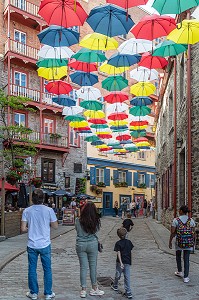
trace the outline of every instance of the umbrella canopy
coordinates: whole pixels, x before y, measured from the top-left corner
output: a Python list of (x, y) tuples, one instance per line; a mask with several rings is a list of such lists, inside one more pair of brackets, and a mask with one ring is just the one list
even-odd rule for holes
[(142, 142), (148, 142), (148, 139), (145, 137), (140, 137), (135, 139), (134, 140), (133, 142), (135, 143)]
[(112, 135), (110, 134), (105, 133), (107, 134), (104, 133), (102, 134), (103, 133), (99, 134), (98, 133), (98, 137), (102, 139), (107, 139), (112, 138)]
[(66, 76), (67, 74), (67, 68), (65, 65), (64, 67), (54, 68), (45, 68), (41, 67), (37, 69), (38, 76), (41, 77), (45, 78), (47, 80), (55, 80), (60, 79)]
[(190, 1), (184, 0), (172, 0), (172, 4), (167, 0), (155, 0), (152, 5), (161, 15), (166, 14), (181, 14), (182, 12), (187, 10), (195, 6), (198, 6), (199, 4), (199, 0), (188, 0)]
[(128, 121), (126, 120), (112, 120), (114, 121), (110, 121), (109, 124), (110, 125), (117, 126), (121, 126), (129, 124), (128, 123)]
[(93, 72), (97, 71), (97, 67), (96, 63), (89, 63), (78, 61), (74, 59), (73, 59), (69, 62), (68, 66), (73, 69), (85, 72)]
[(131, 136), (127, 134), (123, 134), (125, 135), (120, 135), (116, 137), (116, 140), (122, 141), (131, 139)]
[(135, 69), (130, 72), (130, 78), (131, 78), (138, 81), (152, 81), (158, 79), (158, 72), (154, 69), (149, 69), (145, 67), (140, 67), (136, 69)]
[(78, 98), (80, 98), (86, 100), (96, 100), (102, 97), (100, 90), (91, 86), (82, 86), (84, 87), (80, 87), (82, 88), (76, 91)]
[(197, 7), (191, 15), (192, 17), (198, 20), (199, 20), (199, 7)]
[(36, 64), (38, 67), (53, 68), (65, 66), (69, 65), (68, 64), (68, 60), (66, 59), (50, 59), (46, 58), (48, 59), (39, 59)]
[(74, 0), (43, 0), (41, 2), (38, 14), (43, 17), (46, 22), (50, 25), (59, 25), (68, 28), (68, 27), (77, 26), (82, 26), (87, 18), (87, 14), (78, 1)]
[(115, 39), (99, 33), (91, 33), (93, 34), (89, 34), (84, 37), (79, 44), (82, 47), (87, 48), (93, 50), (100, 50), (105, 51), (110, 50), (114, 50), (118, 48), (118, 43)]
[(144, 116), (150, 114), (151, 110), (149, 107), (145, 106), (136, 106), (131, 108), (130, 107), (129, 113), (135, 116)]
[(138, 96), (148, 96), (152, 94), (154, 94), (154, 93), (156, 89), (155, 85), (151, 84), (153, 83), (147, 82), (138, 82), (138, 83), (133, 85), (130, 89), (130, 93), (135, 95)]
[(91, 142), (99, 141), (99, 139), (96, 135), (92, 135), (87, 137), (84, 139), (84, 141)]
[(82, 120), (78, 121), (72, 121), (68, 124), (72, 127), (75, 128), (83, 128), (87, 126), (88, 126), (88, 122), (85, 120)]
[(140, 125), (138, 126), (130, 126), (129, 130), (130, 128), (131, 131), (134, 130), (132, 131), (137, 130), (143, 130), (147, 128), (147, 125), (141, 125), (143, 126)]
[(119, 131), (122, 130), (123, 131), (128, 129), (128, 126), (126, 125), (122, 125), (124, 126), (111, 126), (110, 129), (114, 132), (118, 132), (119, 129)]
[(94, 141), (91, 142), (91, 145), (96, 146), (102, 145), (105, 143), (103, 141), (99, 140), (99, 139), (97, 136), (98, 140)]
[(130, 121), (130, 126), (137, 126), (148, 125), (148, 121), (132, 121), (131, 123)]
[(86, 21), (94, 31), (108, 36), (111, 37), (120, 35), (125, 34), (127, 34), (134, 24), (133, 20), (131, 19), (130, 15), (127, 14), (125, 10), (121, 9), (117, 6), (111, 4), (109, 5), (104, 5), (98, 6), (92, 9)]
[(174, 42), (169, 40), (165, 40), (165, 41), (157, 45), (152, 55), (153, 56), (166, 57), (175, 56), (186, 51), (187, 51), (187, 45), (179, 44), (178, 44)]
[(53, 81), (47, 82), (49, 83), (45, 85), (46, 90), (50, 93), (59, 95), (62, 94), (68, 94), (71, 90), (72, 92), (72, 88), (70, 84), (66, 82), (61, 80), (56, 80), (58, 81)]
[(143, 106), (150, 105), (154, 102), (153, 101), (150, 97), (146, 97), (142, 96), (144, 97), (134, 97), (131, 101), (130, 99), (130, 104), (134, 106)]
[(105, 124), (108, 122), (106, 120), (99, 118), (91, 118), (93, 119), (89, 119), (88, 122), (95, 124)]
[(81, 101), (80, 106), (86, 109), (91, 110), (97, 111), (102, 109), (103, 104), (99, 101), (93, 100), (83, 100), (85, 101)]
[(44, 58), (61, 59), (67, 59), (71, 57), (74, 53), (70, 48), (66, 47), (53, 47), (46, 45), (44, 45), (38, 52), (38, 57)]
[(108, 119), (111, 120), (123, 120), (128, 118), (128, 115), (126, 113), (122, 112), (121, 113), (115, 112), (117, 113), (113, 113), (108, 116)]
[(101, 72), (106, 73), (110, 75), (120, 74), (130, 69), (128, 68), (130, 67), (124, 67), (126, 66), (120, 67), (116, 67), (105, 62), (105, 63), (102, 64), (99, 69), (100, 69)]
[(86, 118), (81, 115), (77, 115), (79, 114), (72, 116), (70, 115), (66, 117), (65, 118), (66, 121), (74, 121), (79, 122), (85, 120), (85, 119)]
[[(17, 187), (12, 185), (5, 181), (4, 184), (5, 190), (8, 191), (19, 191), (19, 187), (18, 189)], [(0, 179), (0, 191), (2, 188), (2, 179)]]
[(148, 148), (150, 145), (150, 143), (146, 141), (142, 142), (140, 142), (136, 143), (136, 146), (139, 147), (147, 146)]
[(171, 40), (178, 44), (194, 44), (198, 42), (199, 42), (199, 21), (197, 20), (183, 20), (180, 28), (178, 29), (173, 30), (167, 37), (168, 40)]
[(166, 65), (167, 67), (168, 62), (165, 58), (157, 56), (153, 56), (149, 53), (144, 53), (138, 65), (144, 67), (151, 69), (163, 69)]
[(97, 83), (98, 81), (98, 76), (94, 74), (85, 72), (77, 71), (69, 75), (71, 79), (71, 81), (81, 86), (91, 86)]
[(116, 104), (111, 104), (107, 107), (106, 112), (108, 113), (119, 112), (123, 112), (125, 111), (130, 107), (126, 104), (122, 103), (114, 103)]
[(139, 137), (146, 136), (146, 130), (134, 130), (130, 132), (130, 134), (131, 136), (136, 138)]
[(109, 91), (120, 91), (128, 86), (128, 80), (121, 76), (111, 76), (102, 81), (102, 88), (103, 88)]
[(72, 128), (76, 131), (81, 132), (87, 132), (92, 133), (92, 132), (89, 126), (81, 127), (77, 126), (79, 127), (76, 127)]
[(79, 51), (72, 55), (72, 58), (74, 58), (79, 61), (86, 62), (90, 62), (88, 63), (95, 62), (103, 62), (107, 59), (105, 55), (102, 51), (91, 50), (85, 49), (87, 48), (83, 48), (79, 50)]
[(110, 93), (105, 96), (104, 99), (106, 102), (112, 104), (117, 103), (121, 103), (127, 100), (129, 99), (127, 98), (129, 98), (127, 93), (117, 92), (113, 92), (115, 93)]
[(104, 128), (108, 128), (110, 127), (106, 124), (93, 124), (89, 127), (96, 129), (96, 130)]
[(79, 41), (79, 33), (70, 29), (64, 28), (60, 26), (55, 25), (51, 25), (43, 30), (38, 34), (38, 38), (39, 38), (41, 44), (50, 45), (48, 46), (56, 47), (65, 46), (70, 47), (70, 46), (78, 43)]
[(83, 108), (79, 106), (73, 106), (69, 107), (64, 107), (63, 112), (62, 110), (62, 115), (64, 115), (69, 116), (69, 115), (73, 116), (78, 114), (82, 112), (83, 110)]
[(67, 95), (60, 95), (52, 97), (52, 101), (60, 105), (65, 106), (69, 106), (67, 107), (74, 106), (76, 105), (76, 101), (75, 101)]
[(114, 66), (118, 68), (119, 67), (130, 67), (130, 66), (135, 64), (139, 62), (141, 58), (141, 55), (137, 54), (132, 55), (126, 54), (121, 54), (115, 53), (117, 54), (113, 54), (108, 60), (108, 64)]
[(131, 38), (121, 44), (118, 48), (119, 53), (122, 54), (127, 54), (131, 55), (140, 53), (144, 53), (152, 50), (152, 41), (141, 39), (139, 39)]
[(96, 111), (90, 110), (88, 110), (84, 112), (84, 114), (86, 117), (100, 119), (100, 118), (104, 118), (105, 116), (104, 112), (100, 110)]
[(152, 15), (148, 15), (143, 17), (138, 24), (133, 27), (131, 31), (134, 35), (137, 38), (151, 40), (151, 41), (159, 37), (166, 36), (173, 30), (176, 28), (176, 24), (175, 19), (169, 16), (161, 16), (154, 14)]
[(131, 7), (142, 5), (144, 5), (149, 1), (147, 0), (106, 0), (107, 3), (111, 3), (119, 6), (125, 9), (127, 9)]

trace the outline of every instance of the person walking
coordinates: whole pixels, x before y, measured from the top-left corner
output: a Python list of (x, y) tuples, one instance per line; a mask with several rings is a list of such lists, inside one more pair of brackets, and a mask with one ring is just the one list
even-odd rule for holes
[(124, 273), (124, 281), (125, 295), (128, 299), (132, 299), (133, 298), (131, 288), (130, 281), (131, 283), (130, 277), (131, 257), (131, 252), (134, 246), (130, 240), (126, 239), (127, 231), (124, 227), (121, 228), (117, 230), (117, 235), (119, 236), (120, 240), (116, 242), (114, 249), (117, 253), (116, 266), (116, 272), (114, 281), (111, 285), (111, 287), (114, 291), (118, 291), (118, 283), (121, 277), (122, 273)]
[(128, 232), (130, 232), (132, 229), (134, 225), (134, 224), (131, 218), (131, 213), (127, 213), (127, 217), (123, 222), (122, 224), (123, 226), (127, 231)]
[(127, 209), (127, 203), (128, 205), (126, 198), (123, 198), (122, 200), (121, 207), (122, 213), (122, 217), (120, 218), (124, 219), (126, 215)]
[(104, 291), (98, 289), (97, 282), (97, 267), (98, 245), (98, 238), (96, 234), (99, 230), (101, 225), (100, 219), (95, 204), (92, 202), (87, 202), (82, 208), (80, 218), (76, 218), (75, 228), (77, 232), (76, 243), (76, 251), (79, 259), (80, 267), (80, 281), (82, 289), (80, 293), (80, 298), (86, 298), (87, 294), (86, 290), (87, 286), (86, 282), (87, 274), (87, 270), (89, 266), (90, 272), (90, 276), (92, 288), (89, 294), (92, 296), (100, 296), (104, 294)]
[(136, 202), (136, 217), (140, 216), (139, 215), (140, 205), (138, 199)]
[(147, 217), (147, 208), (148, 204), (146, 199), (145, 197), (143, 204), (143, 213), (144, 217)]
[(135, 219), (136, 217), (136, 203), (133, 199), (129, 206), (131, 214), (132, 214), (132, 217), (133, 215)]
[[(175, 276), (182, 277), (184, 281), (184, 283), (188, 283), (190, 279), (189, 278), (189, 259), (191, 251), (193, 251), (194, 244), (195, 224), (194, 220), (193, 219), (188, 217), (187, 214), (189, 211), (187, 206), (185, 205), (184, 205), (180, 207), (179, 212), (179, 217), (174, 219), (172, 223), (171, 230), (171, 232), (169, 242), (169, 248), (172, 249), (172, 241), (175, 236), (176, 236), (176, 241), (175, 246), (176, 252), (177, 272), (175, 272)], [(183, 276), (182, 269), (182, 265), (181, 258), (183, 252), (184, 268), (184, 274)]]
[(33, 300), (37, 300), (38, 296), (39, 290), (36, 271), (37, 267), (38, 256), (40, 255), (40, 257), (44, 273), (44, 291), (45, 299), (49, 300), (55, 297), (55, 293), (52, 290), (52, 281), (51, 258), (51, 250), (50, 231), (50, 227), (57, 229), (58, 225), (57, 219), (55, 213), (52, 208), (43, 205), (44, 197), (43, 191), (40, 189), (35, 189), (32, 194), (32, 199), (33, 205), (27, 208), (23, 211), (21, 225), (21, 232), (28, 232), (28, 243), (27, 247), (28, 259), (28, 278), (29, 292), (25, 295), (29, 298)]
[(115, 201), (114, 206), (115, 216), (118, 217), (119, 217), (118, 214), (118, 201)]

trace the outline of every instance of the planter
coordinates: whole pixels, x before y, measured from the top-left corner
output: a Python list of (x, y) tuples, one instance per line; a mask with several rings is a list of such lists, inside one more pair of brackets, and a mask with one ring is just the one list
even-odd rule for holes
[(128, 186), (127, 182), (119, 182), (121, 183), (116, 183), (114, 184), (115, 188), (120, 187), (128, 187)]
[(96, 185), (99, 187), (106, 187), (105, 183), (104, 182), (100, 182)]
[(97, 195), (102, 194), (102, 189), (97, 189), (96, 192)]
[(141, 188), (146, 189), (146, 184), (140, 184), (139, 183), (138, 188)]

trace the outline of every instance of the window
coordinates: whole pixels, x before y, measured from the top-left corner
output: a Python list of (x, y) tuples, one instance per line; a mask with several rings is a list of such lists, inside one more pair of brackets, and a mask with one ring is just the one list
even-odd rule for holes
[(26, 48), (26, 34), (20, 31), (16, 30), (14, 32), (15, 48), (16, 51), (21, 53), (25, 54)]
[(49, 93), (45, 87), (48, 83), (48, 82), (49, 81), (44, 79), (44, 84), (43, 89), (44, 93)]
[(146, 151), (139, 151), (137, 154), (137, 159), (140, 160), (146, 160)]
[(26, 96), (27, 79), (27, 75), (26, 74), (21, 72), (15, 71), (14, 74), (15, 93), (18, 95)]
[(119, 183), (124, 182), (126, 182), (126, 172), (124, 171), (118, 171), (118, 181)]
[(55, 123), (54, 125), (55, 121), (52, 119), (44, 118), (44, 133), (47, 134), (54, 133), (55, 131)]
[(103, 182), (104, 182), (104, 169), (97, 168), (96, 171), (96, 183)]
[(78, 147), (79, 145), (79, 138), (77, 132), (72, 129), (71, 127), (70, 129), (70, 142), (69, 140), (70, 145)]
[(48, 159), (42, 158), (41, 162), (42, 170), (42, 180), (43, 182), (47, 182), (51, 183), (55, 182), (55, 160), (53, 159)]
[(74, 173), (82, 173), (82, 164), (76, 163), (74, 163)]
[(21, 113), (14, 113), (14, 125), (18, 126), (22, 126), (25, 127), (26, 121), (26, 115)]
[(139, 173), (138, 174), (138, 186), (142, 184), (145, 184), (145, 174)]

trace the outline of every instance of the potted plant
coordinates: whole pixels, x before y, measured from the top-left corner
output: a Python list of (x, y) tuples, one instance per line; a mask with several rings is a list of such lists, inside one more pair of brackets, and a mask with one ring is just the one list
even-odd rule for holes
[(146, 188), (146, 184), (145, 183), (141, 183), (137, 186), (140, 188)]
[(38, 177), (34, 178), (31, 180), (31, 185), (32, 183), (35, 187), (36, 188), (40, 188), (42, 184), (42, 182), (41, 178), (36, 178)]
[(93, 192), (97, 190), (97, 185), (91, 185), (90, 188), (91, 192)]
[(114, 184), (115, 188), (120, 187), (120, 183), (116, 183)]
[(62, 137), (60, 134), (56, 133), (50, 133), (50, 138), (53, 139), (57, 139)]
[(96, 193), (97, 195), (102, 194), (102, 189), (96, 189)]
[(128, 183), (126, 182), (121, 182), (120, 185), (122, 187), (128, 187)]
[(105, 187), (106, 186), (104, 182), (98, 182), (97, 185), (99, 187)]
[(11, 170), (7, 173), (6, 177), (6, 181), (12, 185), (14, 185), (17, 181), (21, 179), (22, 175), (21, 177), (21, 173), (16, 170)]

